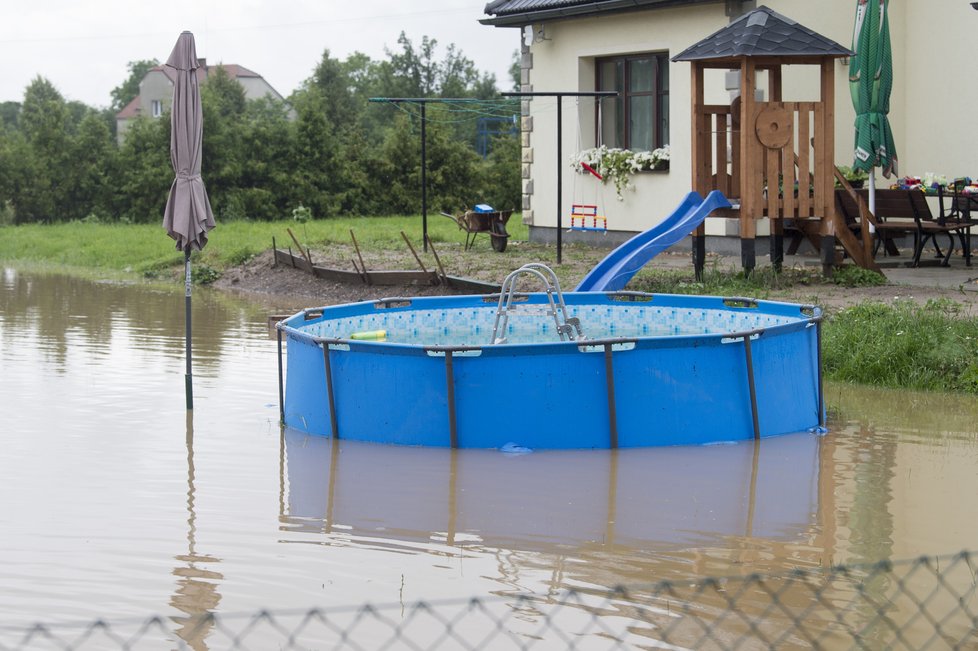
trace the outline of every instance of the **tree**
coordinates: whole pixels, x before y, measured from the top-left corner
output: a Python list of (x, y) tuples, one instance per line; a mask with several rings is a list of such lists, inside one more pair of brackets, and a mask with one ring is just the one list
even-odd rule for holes
[(229, 201), (243, 216), (253, 219), (272, 219), (279, 218), (288, 213), (288, 198), (292, 177), (290, 170), (291, 137), (289, 118), (289, 107), (283, 102), (267, 98), (247, 102), (246, 112), (241, 125), (241, 175)]
[(68, 143), (69, 112), (66, 102), (54, 86), (47, 80), (38, 75), (26, 89), (19, 121), (20, 126), (30, 152), (25, 163), (25, 169), (31, 169), (32, 183), (20, 187), (16, 203), (18, 221), (44, 221), (61, 219), (58, 208), (64, 204), (61, 181), (69, 174), (70, 161)]
[(115, 211), (123, 220), (139, 223), (161, 222), (169, 190), (174, 176), (169, 154), (170, 138), (170, 119), (154, 119), (142, 116), (134, 120), (127, 131), (125, 140), (119, 152), (118, 194)]
[(481, 164), (482, 184), (482, 199), (499, 210), (521, 209), (522, 182), (520, 158), (521, 146), (518, 134), (504, 134), (493, 139), (490, 154)]
[(106, 125), (98, 112), (90, 109), (79, 125), (77, 132), (70, 144), (72, 174), (63, 180), (63, 192), (64, 202), (61, 207), (62, 217), (69, 219), (80, 219), (93, 215), (101, 219), (109, 219), (112, 209), (112, 185), (115, 181), (118, 151), (111, 132)]
[(349, 73), (350, 68), (338, 60), (331, 58), (327, 48), (307, 85), (315, 88), (326, 101), (325, 107), (328, 121), (338, 129), (348, 129), (356, 122), (358, 103), (353, 94), (353, 82)]
[(5, 102), (0, 102), (0, 130), (4, 127), (17, 129), (19, 116), (21, 105), (17, 102), (7, 101)]
[(338, 165), (342, 146), (335, 127), (329, 122), (327, 100), (316, 88), (310, 88), (305, 92), (294, 96), (297, 118), (294, 126), (295, 134), (291, 159), (293, 172), (289, 203), (293, 207), (301, 204), (311, 209), (315, 218), (322, 218), (337, 214), (340, 210)]
[(201, 95), (203, 115), (202, 173), (215, 214), (226, 219), (246, 218), (240, 203), (231, 200), (234, 189), (240, 187), (243, 164), (242, 135), (247, 103), (244, 90), (240, 83), (230, 77), (222, 65), (212, 69), (205, 83), (201, 85)]
[(130, 61), (127, 65), (127, 69), (129, 73), (127, 79), (123, 83), (112, 90), (110, 94), (112, 112), (116, 113), (130, 103), (140, 92), (139, 87), (140, 83), (149, 71), (160, 63), (155, 59), (146, 60)]
[(509, 69), (509, 77), (512, 84), (511, 90), (518, 93), (521, 89), (522, 83), (522, 56), (518, 50), (514, 50), (512, 63)]

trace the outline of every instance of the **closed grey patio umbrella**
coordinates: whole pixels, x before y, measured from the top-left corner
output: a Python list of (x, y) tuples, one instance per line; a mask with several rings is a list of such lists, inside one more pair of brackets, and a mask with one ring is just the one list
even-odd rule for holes
[(175, 177), (168, 198), (164, 214), (163, 225), (170, 237), (176, 241), (176, 248), (184, 252), (185, 260), (186, 358), (186, 402), (188, 410), (193, 409), (191, 350), (191, 276), (190, 257), (192, 249), (201, 250), (206, 244), (208, 231), (216, 225), (201, 175), (201, 163), (203, 115), (197, 73), (199, 67), (193, 34), (186, 30), (179, 37), (166, 63), (174, 71), (170, 151)]

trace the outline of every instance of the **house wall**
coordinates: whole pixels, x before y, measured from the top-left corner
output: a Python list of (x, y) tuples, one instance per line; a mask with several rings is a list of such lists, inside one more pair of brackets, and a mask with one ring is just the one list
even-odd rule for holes
[[(161, 70), (150, 70), (140, 83), (139, 102), (139, 111), (141, 115), (152, 117), (152, 102), (156, 100), (162, 102), (162, 109), (164, 113), (170, 109), (172, 103), (173, 85), (167, 76)], [(280, 101), (284, 101), (283, 97), (262, 77), (241, 76), (234, 79), (243, 87), (246, 100), (252, 100), (268, 97)], [(117, 142), (121, 145), (124, 141), (132, 118), (117, 118)], [(290, 108), (288, 112), (289, 119), (295, 119), (295, 110)]]
[[(978, 162), (973, 152), (974, 137), (967, 128), (969, 111), (978, 102), (978, 85), (967, 82), (964, 71), (975, 63), (970, 37), (978, 26), (978, 13), (964, 0), (890, 0), (890, 25), (894, 59), (894, 81), (890, 116), (900, 162), (898, 173), (920, 175), (930, 172), (952, 176), (978, 176)], [(530, 45), (524, 91), (589, 91), (594, 89), (594, 57), (652, 51), (667, 51), (671, 57), (730, 23), (719, 3), (552, 22), (543, 26), (544, 39)], [(580, 149), (594, 146), (594, 115), (589, 101), (563, 100), (563, 167), (562, 218), (566, 229), (572, 203), (597, 203), (607, 217), (609, 229), (633, 232), (648, 229), (666, 217), (691, 187), (690, 154), (690, 63), (670, 64), (670, 139), (672, 158), (669, 171), (634, 175), (635, 191), (625, 191), (623, 202), (616, 199), (614, 188), (573, 172), (569, 158)], [(525, 220), (533, 226), (536, 239), (549, 239), (541, 230), (556, 227), (556, 99), (534, 98), (530, 105), (524, 136)], [(766, 6), (846, 46), (851, 46), (855, 4), (854, 0), (823, 0), (814, 3), (795, 0), (765, 0)], [(848, 67), (840, 61), (835, 66), (836, 102), (835, 110), (836, 164), (852, 165), (854, 112), (848, 83)], [(813, 100), (819, 97), (819, 72), (816, 66), (786, 66), (783, 72), (785, 100)], [(722, 71), (708, 71), (705, 97), (710, 104), (730, 102)], [(707, 225), (708, 234), (736, 234), (736, 222), (712, 218)], [(757, 234), (766, 235), (766, 225), (761, 223)]]
[(143, 115), (152, 116), (151, 105), (153, 100), (158, 100), (163, 102), (163, 111), (165, 112), (169, 110), (172, 103), (173, 85), (163, 72), (156, 70), (151, 70), (140, 83), (140, 106)]
[[(723, 4), (604, 16), (545, 24), (543, 40), (531, 45), (532, 67), (528, 75), (532, 91), (594, 91), (594, 59), (603, 56), (666, 50), (671, 56), (727, 23)], [(578, 150), (595, 146), (593, 100), (563, 98), (562, 220), (568, 226), (571, 205), (575, 203), (596, 203), (607, 218), (609, 230), (641, 231), (652, 226), (668, 214), (690, 189), (690, 76), (688, 64), (670, 64), (670, 137), (672, 157), (669, 171), (640, 173), (634, 177), (634, 190), (625, 190), (623, 202), (618, 200), (613, 186), (602, 184), (592, 177), (577, 174), (570, 166), (570, 159)], [(529, 141), (532, 150), (530, 210), (524, 212), (524, 220), (536, 227), (556, 227), (556, 98), (534, 98), (530, 103), (531, 131)], [(704, 32), (704, 24), (716, 26)], [(722, 90), (722, 74), (716, 77)]]
[(251, 100), (259, 99), (267, 96), (279, 101), (283, 100), (282, 96), (261, 77), (239, 77), (235, 80), (244, 88), (246, 99)]

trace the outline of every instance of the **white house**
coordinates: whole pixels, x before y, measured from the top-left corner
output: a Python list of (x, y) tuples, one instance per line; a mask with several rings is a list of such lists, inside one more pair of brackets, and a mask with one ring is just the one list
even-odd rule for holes
[[(157, 118), (169, 110), (172, 101), (174, 72), (166, 66), (155, 66), (147, 72), (139, 86), (140, 93), (116, 115), (117, 131), (117, 138), (120, 145), (124, 140), (126, 131), (131, 121), (141, 115)], [(267, 97), (281, 101), (285, 99), (261, 75), (237, 64), (229, 64), (207, 65), (206, 59), (200, 58), (198, 72), (198, 82), (203, 83), (218, 68), (222, 68), (230, 78), (236, 81), (243, 87), (246, 99), (252, 100)]]
[[(672, 57), (757, 7), (748, 0), (496, 0), (486, 5), (483, 24), (512, 29), (522, 45), (522, 92), (619, 90), (623, 97), (602, 100), (601, 108), (590, 98), (563, 98), (561, 146), (563, 153), (562, 224), (566, 229), (571, 204), (597, 203), (612, 232), (603, 237), (611, 243), (651, 227), (666, 217), (691, 188), (691, 65), (686, 62), (671, 62)], [(890, 0), (890, 26), (894, 57), (894, 80), (890, 116), (899, 157), (899, 173), (921, 176), (928, 172), (949, 176), (978, 176), (974, 136), (968, 120), (978, 101), (978, 86), (967, 78), (975, 58), (972, 36), (978, 25), (978, 13), (967, 0)], [(523, 101), (523, 218), (531, 227), (531, 238), (540, 241), (553, 240), (557, 224), (556, 99), (537, 97)], [(625, 190), (619, 202), (614, 189), (587, 175), (576, 174), (569, 165), (575, 152), (603, 144), (639, 150), (670, 145), (671, 159), (669, 170), (633, 174), (634, 189)], [(848, 48), (851, 43), (857, 0), (767, 0), (767, 7)], [(854, 109), (852, 105), (845, 59), (840, 59), (835, 72), (835, 164), (852, 165)], [(784, 100), (810, 101), (819, 94), (818, 66), (799, 66), (784, 75)], [(706, 81), (707, 103), (730, 104), (740, 81), (722, 70), (710, 70)], [(706, 235), (732, 235), (730, 219), (708, 218)], [(569, 238), (594, 238), (594, 233), (568, 233)], [(766, 220), (758, 221), (757, 236), (766, 235)], [(758, 94), (763, 98), (765, 84), (758, 80)]]

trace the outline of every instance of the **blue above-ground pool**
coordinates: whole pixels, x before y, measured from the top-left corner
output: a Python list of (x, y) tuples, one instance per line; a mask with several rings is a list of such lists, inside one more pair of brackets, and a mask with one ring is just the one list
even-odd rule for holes
[[(564, 294), (558, 307), (550, 293), (517, 294), (511, 306), (497, 295), (389, 299), (304, 310), (278, 323), (281, 420), (288, 426), (304, 432), (354, 440), (406, 445), (512, 449), (599, 448), (707, 444), (772, 436), (812, 429), (823, 423), (820, 365), (820, 308), (810, 306), (748, 299), (656, 294), (580, 292)], [(570, 323), (579, 324), (582, 335), (565, 341), (554, 308)]]

